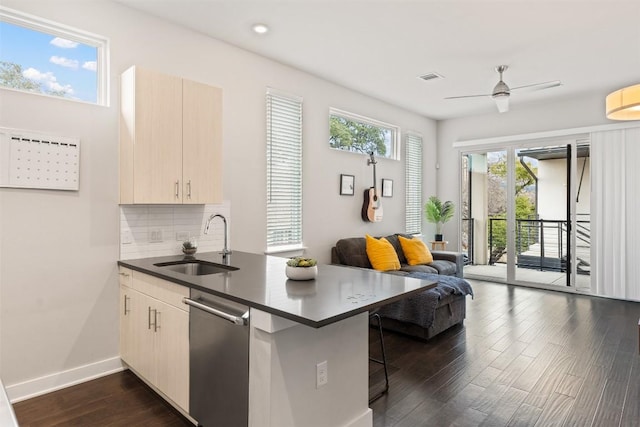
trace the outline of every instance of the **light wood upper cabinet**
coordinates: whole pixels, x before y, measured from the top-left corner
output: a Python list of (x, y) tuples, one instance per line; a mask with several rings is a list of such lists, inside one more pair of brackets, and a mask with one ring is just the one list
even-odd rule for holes
[(222, 188), (220, 184), (222, 179), (222, 91), (218, 88), (187, 80), (183, 80), (183, 168), (184, 192), (183, 203), (200, 204), (222, 200)]
[(120, 204), (174, 204), (188, 203), (193, 204), (216, 203), (222, 201), (222, 161), (222, 91), (218, 88), (136, 67), (131, 67), (121, 76), (120, 159)]

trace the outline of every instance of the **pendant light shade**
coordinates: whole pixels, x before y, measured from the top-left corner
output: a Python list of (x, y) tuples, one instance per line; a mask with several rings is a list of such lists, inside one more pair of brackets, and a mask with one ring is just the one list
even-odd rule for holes
[(492, 96), (492, 97), (496, 104), (498, 111), (501, 113), (507, 112), (509, 109), (509, 93), (505, 93), (507, 94), (497, 94)]
[(620, 89), (610, 94), (606, 98), (606, 114), (608, 119), (617, 120), (640, 120), (640, 84), (635, 85)]

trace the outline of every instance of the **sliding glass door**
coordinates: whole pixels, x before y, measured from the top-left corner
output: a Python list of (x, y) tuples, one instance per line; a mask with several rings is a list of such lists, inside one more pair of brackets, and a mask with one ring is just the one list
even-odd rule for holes
[(557, 286), (570, 286), (569, 273), (570, 269), (569, 214), (567, 209), (570, 190), (571, 145), (561, 145), (515, 149), (515, 162), (516, 180), (514, 190), (516, 263), (515, 282), (538, 283)]
[[(556, 288), (561, 287), (573, 288), (576, 283), (588, 286), (590, 240), (589, 235), (589, 143), (580, 143), (574, 140), (551, 145), (523, 145), (501, 149), (462, 153), (461, 222), (462, 247), (466, 254), (465, 277), (475, 278), (509, 283)], [(578, 280), (572, 278), (578, 274), (584, 276)]]
[(488, 280), (507, 281), (507, 271), (509, 264), (509, 258), (507, 232), (507, 198), (508, 192), (507, 167), (507, 150), (498, 150), (462, 154), (462, 184), (461, 223), (462, 237), (461, 246), (466, 255), (466, 261), (465, 274), (472, 271), (475, 277)]

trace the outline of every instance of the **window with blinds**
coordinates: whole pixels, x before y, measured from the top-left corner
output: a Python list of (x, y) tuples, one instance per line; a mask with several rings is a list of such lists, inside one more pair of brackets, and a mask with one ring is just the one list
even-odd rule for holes
[(302, 245), (302, 98), (276, 93), (269, 88), (266, 95), (267, 148), (267, 249), (273, 249), (279, 247)]
[(405, 151), (406, 155), (405, 162), (406, 198), (406, 216), (405, 231), (409, 234), (417, 234), (421, 233), (422, 216), (422, 137), (415, 134), (407, 134), (405, 143), (406, 147)]

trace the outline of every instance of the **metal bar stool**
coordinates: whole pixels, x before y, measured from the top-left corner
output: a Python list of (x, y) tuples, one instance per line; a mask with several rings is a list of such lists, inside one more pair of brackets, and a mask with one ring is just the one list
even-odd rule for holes
[(375, 310), (369, 313), (369, 320), (376, 318), (378, 323), (378, 327), (382, 356), (382, 360), (371, 357), (369, 359), (370, 361), (381, 364), (383, 365), (385, 377), (385, 388), (380, 392), (369, 399), (369, 403), (373, 402), (388, 392), (389, 388), (389, 383), (385, 349), (382, 329), (381, 322), (381, 318), (377, 311), (379, 310)]

